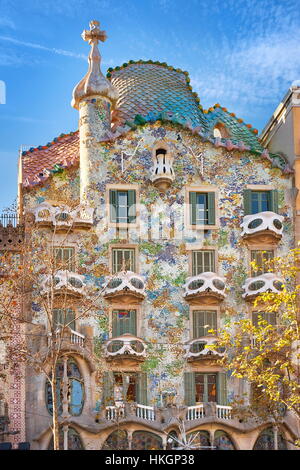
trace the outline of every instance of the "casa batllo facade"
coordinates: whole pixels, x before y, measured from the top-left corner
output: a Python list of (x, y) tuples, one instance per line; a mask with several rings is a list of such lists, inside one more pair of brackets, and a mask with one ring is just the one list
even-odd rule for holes
[[(72, 105), (79, 114), (79, 131), (61, 135), (46, 145), (24, 151), (20, 157), (19, 176), (19, 216), (24, 220), (30, 214), (43, 244), (53, 236), (58, 256), (69, 263), (67, 269), (57, 272), (57, 289), (64, 288), (73, 300), (68, 313), (70, 332), (68, 351), (59, 366), (59, 376), (68, 383), (68, 395), (62, 397), (60, 415), (62, 448), (67, 449), (152, 449), (173, 448), (171, 436), (181, 437), (182, 422), (187, 433), (199, 432), (196, 443), (203, 448), (234, 449), (273, 448), (272, 422), (244, 421), (233, 415), (231, 404), (235, 397), (250, 393), (249, 384), (232, 377), (217, 364), (223, 350), (210, 350), (204, 346), (214, 343), (218, 331), (226, 322), (244, 317), (255, 320), (257, 312), (252, 303), (258, 294), (267, 290), (279, 292), (283, 282), (274, 274), (251, 270), (251, 260), (261, 264), (262, 260), (286, 254), (294, 245), (294, 203), (295, 195), (293, 162), (263, 147), (257, 137), (257, 131), (218, 104), (204, 111), (198, 97), (192, 90), (187, 72), (153, 61), (131, 61), (108, 71), (105, 79), (101, 71), (98, 43), (106, 38), (97, 21), (93, 21), (82, 36), (91, 46), (88, 72), (74, 89)], [(32, 449), (51, 449), (51, 401), (45, 376), (20, 364), (21, 375), (7, 373), (2, 402), (3, 426), (21, 431), (8, 437), (15, 446), (21, 441), (29, 441)], [(75, 320), (74, 296), (83, 299), (87, 289), (94, 286), (100, 290), (98, 309), (87, 319)], [(281, 422), (279, 448), (289, 448), (288, 440), (295, 438), (297, 426), (293, 417), (287, 412)], [(17, 249), (17, 237), (22, 238), (22, 225), (7, 224), (2, 230), (2, 249)], [(47, 320), (33, 293), (30, 315), (47, 342)], [(97, 362), (93, 350), (93, 343), (99, 345)]]

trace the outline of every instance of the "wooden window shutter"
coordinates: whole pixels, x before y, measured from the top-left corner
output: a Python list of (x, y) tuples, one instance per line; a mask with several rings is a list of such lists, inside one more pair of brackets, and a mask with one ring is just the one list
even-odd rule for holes
[(118, 312), (118, 310), (113, 310), (112, 313), (112, 337), (116, 337), (121, 335), (120, 324)]
[(244, 205), (244, 215), (248, 215), (252, 213), (251, 202), (251, 190), (247, 189), (245, 189), (243, 193)]
[(207, 193), (208, 209), (208, 225), (215, 225), (215, 193), (213, 192), (209, 192)]
[(117, 222), (117, 190), (112, 189), (109, 191), (109, 195), (110, 213), (110, 218), (111, 222)]
[(197, 201), (196, 192), (189, 192), (189, 196), (190, 212), (190, 224), (192, 225), (196, 225), (196, 211)]
[(114, 379), (113, 372), (111, 371), (105, 371), (103, 375), (103, 405), (106, 406), (113, 405), (114, 403)]
[(134, 190), (128, 190), (128, 223), (134, 223), (136, 220), (136, 191)]
[(218, 404), (221, 405), (226, 406), (227, 404), (227, 378), (226, 373), (222, 372), (219, 372), (217, 378), (217, 386)]
[(147, 405), (147, 374), (145, 373), (138, 373), (137, 384), (137, 400), (138, 404), (145, 405)]
[(279, 208), (278, 207), (278, 190), (271, 190), (270, 193), (270, 211), (275, 212), (273, 213), (278, 213)]
[(191, 406), (195, 405), (195, 373), (191, 372), (185, 372), (184, 375), (184, 393), (185, 403), (187, 406)]
[(128, 327), (128, 333), (135, 335), (137, 334), (136, 327), (136, 310), (131, 310), (130, 313), (130, 315)]

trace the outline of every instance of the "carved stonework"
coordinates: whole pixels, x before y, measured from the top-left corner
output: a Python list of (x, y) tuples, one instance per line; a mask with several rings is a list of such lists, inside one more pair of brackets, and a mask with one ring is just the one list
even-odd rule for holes
[(184, 286), (184, 292), (183, 296), (186, 301), (193, 305), (202, 304), (212, 305), (220, 303), (226, 297), (225, 292), (225, 283), (223, 278), (212, 272), (206, 272), (201, 274), (188, 278)]

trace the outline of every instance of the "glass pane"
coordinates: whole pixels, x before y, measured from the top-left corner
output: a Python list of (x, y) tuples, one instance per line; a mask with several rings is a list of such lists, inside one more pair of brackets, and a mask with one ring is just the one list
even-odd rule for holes
[(251, 194), (251, 210), (253, 214), (256, 213), (270, 210), (270, 192), (268, 191), (252, 191)]
[(127, 191), (118, 191), (117, 194), (117, 222), (123, 223), (127, 223), (128, 221), (128, 195)]
[(253, 277), (258, 276), (269, 271), (271, 267), (272, 266), (268, 267), (268, 262), (274, 258), (274, 254), (273, 250), (252, 250), (251, 253), (251, 261), (254, 261), (258, 268), (257, 269), (251, 268), (251, 274)]
[(133, 433), (132, 442), (132, 449), (135, 450), (162, 450), (163, 448), (162, 440), (159, 436), (147, 431), (136, 431)]
[(70, 379), (69, 384), (69, 385), (71, 389), (69, 406), (69, 410), (70, 414), (75, 415), (80, 415), (82, 411), (83, 403), (83, 387), (82, 383), (75, 379)]
[(116, 430), (109, 435), (104, 444), (102, 448), (104, 450), (128, 450), (128, 443), (127, 432), (123, 430)]
[(197, 193), (197, 197), (196, 198), (197, 202), (196, 211), (196, 224), (208, 224), (208, 209), (207, 194), (205, 193)]
[(198, 251), (193, 251), (192, 262), (192, 272), (193, 276), (195, 276), (204, 272), (214, 272), (215, 270), (214, 251), (212, 250), (200, 250)]
[(215, 448), (216, 446), (216, 450), (235, 450), (235, 448), (229, 436), (226, 432), (222, 431), (216, 431), (215, 433), (214, 444)]
[(208, 375), (207, 376), (207, 388), (208, 402), (216, 402), (217, 400), (217, 393), (216, 378), (216, 374), (210, 374)]
[(193, 311), (193, 337), (194, 339), (203, 337), (204, 336), (210, 335), (209, 330), (215, 330), (216, 332), (217, 326), (217, 311)]

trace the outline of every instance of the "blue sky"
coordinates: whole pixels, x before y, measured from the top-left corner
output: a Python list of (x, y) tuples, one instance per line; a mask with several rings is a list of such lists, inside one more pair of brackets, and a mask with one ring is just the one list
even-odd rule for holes
[(0, 0), (0, 79), (6, 83), (6, 104), (0, 104), (0, 152), (1, 172), (0, 209), (9, 205), (15, 199), (17, 188), (17, 160), (19, 147), (43, 145), (61, 133), (77, 130), (78, 112), (70, 107), (71, 93), (73, 88), (86, 72), (89, 47), (80, 37), (82, 30), (87, 29), (90, 19), (97, 19), (108, 35), (108, 39), (101, 47), (103, 73), (108, 67), (119, 65), (129, 60), (150, 59), (162, 61), (189, 72), (194, 90), (198, 92), (202, 106), (206, 108), (218, 102), (255, 127), (261, 130), (293, 81), (300, 79), (300, 15), (299, 0), (47, 0)]

